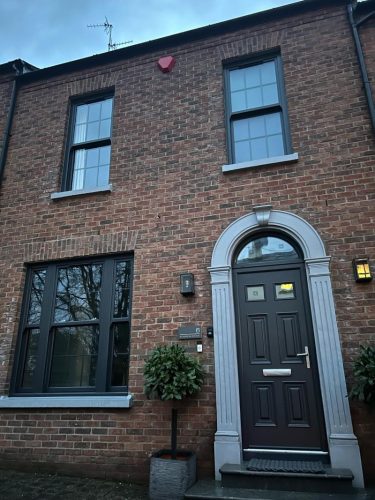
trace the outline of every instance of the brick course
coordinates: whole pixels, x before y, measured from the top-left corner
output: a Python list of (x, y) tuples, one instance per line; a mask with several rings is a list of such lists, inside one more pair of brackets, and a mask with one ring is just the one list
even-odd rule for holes
[[(118, 252), (134, 251), (134, 280), (129, 384), (136, 403), (130, 410), (1, 410), (0, 415), (0, 461), (101, 476), (146, 480), (150, 453), (169, 445), (170, 404), (146, 400), (143, 394), (143, 367), (145, 356), (155, 345), (176, 340), (177, 327), (194, 323), (205, 328), (212, 323), (210, 282), (207, 270), (214, 245), (224, 228), (259, 204), (272, 204), (274, 209), (290, 211), (306, 219), (320, 234), (332, 259), (332, 280), (346, 373), (351, 382), (351, 365), (361, 342), (375, 342), (375, 282), (364, 285), (354, 283), (351, 266), (352, 257), (367, 256), (375, 263), (374, 206), (374, 140), (345, 7), (330, 6), (285, 18), (276, 18), (241, 30), (176, 46), (168, 51), (177, 59), (172, 73), (162, 74), (155, 64), (164, 51), (155, 49), (147, 54), (24, 84), (19, 90), (3, 185), (0, 192), (1, 221), (0, 272), (0, 388), (3, 395), (8, 393), (25, 279), (25, 263)], [(223, 63), (234, 58), (254, 55), (275, 47), (281, 50), (293, 148), (299, 155), (299, 162), (222, 174), (220, 166), (227, 162), (223, 86)], [(51, 201), (50, 194), (59, 190), (67, 132), (70, 97), (115, 87), (110, 181), (114, 192)], [(212, 340), (204, 337), (202, 359), (207, 375), (203, 392), (180, 408), (179, 446), (197, 450), (200, 477), (213, 475), (213, 442), (216, 416)], [(375, 427), (370, 415), (359, 404), (352, 404), (354, 425), (362, 450), (363, 464), (368, 478), (375, 470)], [(186, 299), (179, 294), (179, 274), (186, 271), (195, 273), (196, 295)], [(375, 70), (373, 24), (363, 27), (364, 45), (372, 76)], [(187, 350), (195, 351), (195, 341), (184, 341)]]

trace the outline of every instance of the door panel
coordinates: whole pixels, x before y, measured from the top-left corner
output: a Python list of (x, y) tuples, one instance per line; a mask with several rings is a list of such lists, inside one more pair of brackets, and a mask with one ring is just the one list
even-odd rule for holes
[[(269, 448), (276, 449), (322, 450), (326, 448), (324, 425), (313, 338), (308, 306), (306, 298), (304, 275), (300, 263), (290, 266), (281, 266), (276, 271), (272, 268), (235, 269), (235, 287), (237, 307), (238, 342), (242, 429), (243, 449)], [(307, 347), (309, 355), (309, 360), (303, 355)]]
[(247, 328), (248, 333), (247, 338), (249, 345), (248, 347), (249, 359), (250, 364), (260, 364), (271, 363), (270, 356), (269, 336), (266, 316), (255, 315), (253, 316), (249, 315), (247, 318), (248, 323)]
[(299, 322), (298, 313), (277, 313), (276, 322), (277, 320), (277, 327), (280, 356), (280, 363), (302, 363), (305, 361), (296, 356), (297, 354), (303, 352), (303, 348), (301, 336), (301, 330)]

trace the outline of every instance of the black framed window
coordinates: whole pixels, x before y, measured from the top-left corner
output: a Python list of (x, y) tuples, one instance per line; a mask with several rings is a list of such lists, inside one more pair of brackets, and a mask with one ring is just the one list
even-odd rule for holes
[(233, 65), (226, 68), (226, 101), (229, 154), (231, 163), (239, 163), (283, 156), (291, 152), (290, 140), (287, 122), (286, 102), (282, 75), (281, 60), (279, 56), (273, 56), (256, 61)]
[(103, 95), (72, 102), (70, 130), (66, 165), (63, 180), (63, 191), (74, 190), (87, 190), (109, 185), (109, 178), (111, 147), (111, 137), (113, 102), (113, 95)]
[(41, 395), (66, 393), (79, 394), (127, 392), (129, 363), (132, 262), (131, 257), (110, 257), (72, 262), (57, 262), (28, 268), (22, 317), (16, 355), (15, 371), (12, 384), (12, 390), (15, 394), (28, 393)]

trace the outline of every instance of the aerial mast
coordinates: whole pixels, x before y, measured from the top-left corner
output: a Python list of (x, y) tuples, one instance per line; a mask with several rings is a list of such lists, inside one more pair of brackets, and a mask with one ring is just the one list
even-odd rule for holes
[(91, 24), (86, 26), (89, 28), (96, 28), (103, 27), (105, 32), (108, 36), (108, 51), (114, 50), (121, 46), (131, 43), (132, 43), (133, 40), (126, 41), (124, 42), (114, 43), (112, 40), (112, 34), (113, 24), (111, 24), (108, 20), (106, 16), (105, 18), (105, 22), (101, 24)]

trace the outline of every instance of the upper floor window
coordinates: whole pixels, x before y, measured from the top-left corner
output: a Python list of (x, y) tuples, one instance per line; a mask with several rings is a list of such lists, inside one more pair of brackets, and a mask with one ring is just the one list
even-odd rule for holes
[(99, 98), (94, 98), (73, 102), (72, 109), (72, 116), (68, 148), (67, 163), (63, 183), (63, 191), (78, 190), (88, 190), (108, 185), (109, 179), (111, 148), (111, 132), (112, 118), (113, 96), (107, 96)]
[(12, 392), (20, 394), (31, 394), (36, 395), (69, 393), (104, 394), (110, 392), (127, 392), (129, 359), (132, 260), (128, 257), (105, 257), (75, 262), (60, 262), (34, 266), (29, 268), (26, 283), (24, 304), (17, 347), (15, 369)]
[(280, 57), (272, 57), (252, 64), (231, 66), (227, 70), (227, 111), (230, 159), (231, 163), (239, 163), (283, 156), (290, 153), (290, 144), (287, 126), (286, 106), (282, 78)]

